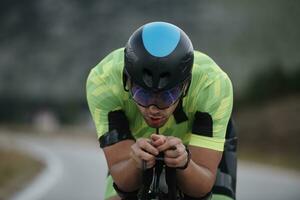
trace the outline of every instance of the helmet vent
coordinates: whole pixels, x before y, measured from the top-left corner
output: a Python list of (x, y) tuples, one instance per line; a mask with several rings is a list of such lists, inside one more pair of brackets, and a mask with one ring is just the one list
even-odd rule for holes
[(149, 69), (144, 69), (143, 72), (143, 80), (147, 87), (153, 87), (153, 76), (151, 72), (152, 71), (147, 70)]
[(167, 86), (168, 82), (169, 82), (170, 74), (171, 73), (166, 72), (164, 74), (163, 72), (160, 76), (159, 82), (158, 84), (158, 88), (161, 89)]
[(170, 73), (169, 72), (165, 72), (161, 74), (160, 75), (161, 78), (169, 77), (170, 75)]

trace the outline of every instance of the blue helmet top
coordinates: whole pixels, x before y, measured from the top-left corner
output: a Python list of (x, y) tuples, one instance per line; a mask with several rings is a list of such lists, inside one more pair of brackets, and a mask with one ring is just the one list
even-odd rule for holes
[(145, 49), (152, 55), (158, 57), (164, 57), (168, 55), (173, 52), (180, 40), (180, 29), (177, 27), (171, 24), (162, 22), (153, 22), (155, 23), (146, 24), (143, 29), (142, 32), (142, 38)]

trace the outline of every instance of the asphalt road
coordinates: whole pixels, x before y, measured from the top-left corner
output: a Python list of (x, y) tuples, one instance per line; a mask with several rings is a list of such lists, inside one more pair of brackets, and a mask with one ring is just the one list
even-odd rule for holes
[[(107, 171), (107, 167), (105, 162), (103, 153), (98, 146), (98, 142), (79, 138), (65, 137), (61, 138), (37, 137), (21, 135), (16, 139), (9, 139), (10, 146), (17, 146), (24, 151), (30, 152), (31, 154), (47, 163), (47, 166), (43, 173), (36, 178), (28, 187), (13, 197), (12, 200), (102, 200), (104, 192), (104, 181)], [(280, 170), (274, 167), (259, 165), (251, 163), (239, 162), (238, 170), (237, 200), (300, 200), (300, 174), (295, 172)]]

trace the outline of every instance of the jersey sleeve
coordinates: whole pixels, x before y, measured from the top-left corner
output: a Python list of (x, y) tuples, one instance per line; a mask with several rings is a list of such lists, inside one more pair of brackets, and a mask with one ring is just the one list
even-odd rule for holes
[(86, 90), (87, 100), (89, 108), (91, 114), (96, 128), (98, 137), (99, 139), (103, 135), (109, 131), (109, 125), (108, 114), (113, 111), (120, 110), (122, 109), (122, 103), (120, 98), (122, 98), (122, 93), (120, 90), (120, 83), (121, 75), (112, 75), (107, 68), (111, 67), (111, 62), (107, 59), (99, 63), (96, 67), (91, 70), (86, 83)]
[(228, 122), (231, 116), (233, 101), (233, 91), (231, 82), (226, 73), (222, 72), (206, 87), (198, 94), (197, 98), (203, 100), (199, 104), (198, 111), (195, 113), (191, 136), (190, 145), (202, 147), (211, 149), (219, 151), (223, 151), (224, 149), (225, 138)]

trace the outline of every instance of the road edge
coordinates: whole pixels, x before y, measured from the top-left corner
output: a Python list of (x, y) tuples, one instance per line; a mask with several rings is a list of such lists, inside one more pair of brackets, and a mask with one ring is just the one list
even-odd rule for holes
[(41, 161), (45, 164), (45, 167), (40, 174), (39, 174), (22, 190), (12, 196), (11, 200), (39, 200), (50, 190), (63, 174), (63, 167), (62, 163), (55, 154), (48, 150), (44, 147), (34, 144), (30, 143), (26, 141), (17, 140), (16, 143), (19, 150), (24, 151), (33, 157)]

